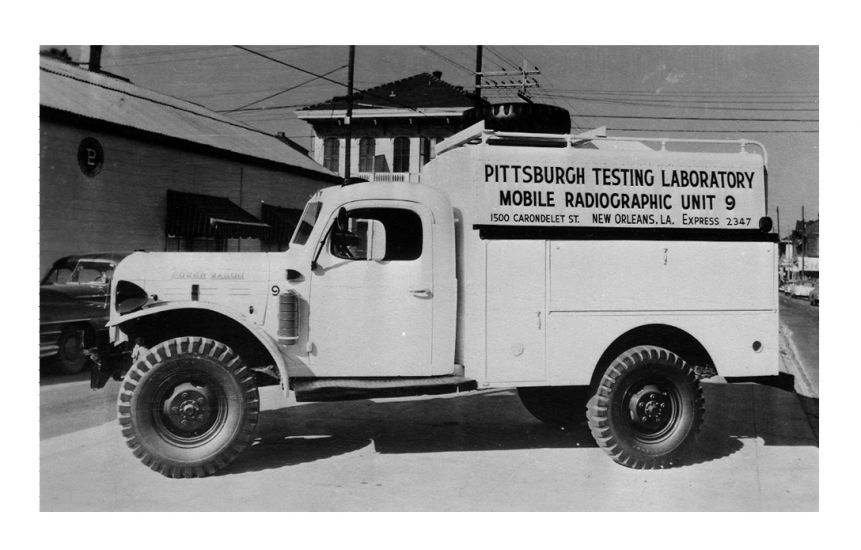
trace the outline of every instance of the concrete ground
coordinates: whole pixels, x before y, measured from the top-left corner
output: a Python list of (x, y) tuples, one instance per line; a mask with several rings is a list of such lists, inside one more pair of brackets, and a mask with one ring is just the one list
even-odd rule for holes
[(567, 432), (538, 423), (522, 408), (514, 390), (492, 390), (451, 396), (300, 404), (284, 401), (277, 388), (264, 388), (258, 438), (231, 466), (213, 477), (189, 480), (169, 480), (141, 465), (122, 441), (116, 421), (41, 440), (40, 506), (43, 511), (183, 510), (370, 511), (784, 511), (818, 510), (818, 443), (795, 394), (757, 385), (730, 385), (719, 383), (705, 383), (706, 419), (695, 450), (687, 463), (667, 470), (639, 471), (618, 466), (589, 438), (583, 425)]

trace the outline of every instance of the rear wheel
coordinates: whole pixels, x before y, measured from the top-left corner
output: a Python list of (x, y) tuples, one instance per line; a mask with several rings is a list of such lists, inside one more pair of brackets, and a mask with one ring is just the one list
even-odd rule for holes
[(58, 351), (55, 362), (55, 365), (58, 371), (65, 374), (75, 374), (81, 372), (87, 364), (88, 358), (84, 352), (84, 340), (85, 330), (78, 328), (68, 328), (63, 331), (58, 341)]
[(543, 422), (548, 424), (566, 427), (576, 424), (585, 419), (586, 401), (588, 397), (588, 387), (582, 386), (559, 386), (557, 387), (524, 387), (518, 388), (518, 394), (523, 405), (534, 417)]
[(121, 387), (118, 402), (119, 421), (127, 444), (144, 464), (167, 477), (198, 477), (209, 475), (226, 466), (250, 443), (257, 423), (259, 404), (258, 393), (253, 374), (229, 347), (211, 339), (199, 337), (184, 337), (165, 341), (150, 349), (128, 372)]
[(668, 466), (679, 457), (693, 440), (701, 425), (704, 411), (702, 391), (692, 367), (674, 353), (662, 348), (651, 346), (640, 346), (628, 350), (614, 360), (605, 371), (588, 403), (589, 426), (597, 443), (618, 463), (632, 468), (656, 468)]

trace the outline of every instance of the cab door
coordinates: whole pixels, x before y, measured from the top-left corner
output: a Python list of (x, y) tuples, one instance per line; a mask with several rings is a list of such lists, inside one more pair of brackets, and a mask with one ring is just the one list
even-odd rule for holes
[(337, 377), (425, 376), (431, 375), (434, 297), (432, 213), (420, 204), (401, 201), (358, 201), (346, 206), (345, 227), (339, 228), (333, 215), (311, 279), (309, 323), (309, 362), (314, 376)]

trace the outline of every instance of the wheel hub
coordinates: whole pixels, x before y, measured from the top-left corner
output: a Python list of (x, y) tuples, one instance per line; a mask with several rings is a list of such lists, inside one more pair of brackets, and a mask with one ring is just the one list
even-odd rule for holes
[(173, 431), (184, 434), (198, 432), (209, 425), (216, 410), (213, 393), (205, 386), (196, 386), (187, 382), (177, 386), (164, 402), (163, 413)]
[(668, 393), (653, 385), (647, 385), (632, 395), (629, 401), (628, 406), (630, 417), (634, 424), (644, 430), (651, 431), (661, 429), (670, 420), (672, 408), (672, 401)]

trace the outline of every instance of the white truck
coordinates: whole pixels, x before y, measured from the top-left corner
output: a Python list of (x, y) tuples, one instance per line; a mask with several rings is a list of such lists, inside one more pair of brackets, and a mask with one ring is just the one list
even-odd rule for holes
[(699, 380), (716, 374), (731, 380), (778, 376), (777, 238), (766, 215), (767, 173), (764, 147), (750, 141), (686, 141), (490, 130), (483, 120), (437, 145), (436, 158), (427, 164), (420, 183), (360, 183), (321, 190), (309, 200), (287, 251), (276, 253), (135, 253), (118, 265), (113, 282), (109, 332), (113, 351), (123, 350), (133, 358), (130, 367), (103, 359), (93, 373), (93, 387), (101, 387), (108, 376), (123, 377), (118, 399), (119, 420), (126, 442), (145, 465), (169, 477), (203, 477), (227, 465), (251, 442), (258, 419), (258, 386), (275, 383), (300, 402), (441, 393), (504, 387), (517, 388), (524, 406), (541, 421), (565, 426), (586, 420), (596, 441), (617, 463), (638, 469), (671, 466), (695, 437), (705, 409)]

